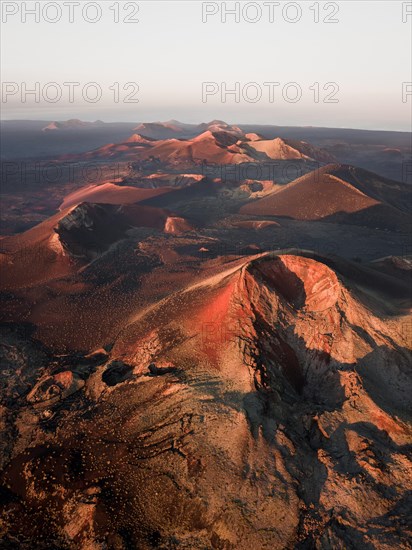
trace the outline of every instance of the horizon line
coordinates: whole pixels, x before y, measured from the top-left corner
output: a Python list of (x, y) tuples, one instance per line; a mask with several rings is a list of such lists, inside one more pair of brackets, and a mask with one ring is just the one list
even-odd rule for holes
[(176, 119), (172, 119), (164, 121), (156, 120), (124, 121), (119, 120), (115, 121), (105, 121), (101, 119), (87, 120), (74, 117), (65, 119), (46, 119), (18, 118), (4, 119), (0, 117), (0, 123), (7, 122), (37, 122), (41, 123), (64, 122), (75, 120), (81, 122), (91, 123), (92, 124), (98, 122), (105, 124), (145, 124), (149, 123), (154, 124), (164, 124), (173, 121), (182, 124), (196, 126), (202, 124), (209, 124), (214, 120), (218, 120), (228, 125), (249, 126), (258, 126), (286, 128), (298, 128), (329, 129), (350, 130), (370, 132), (385, 132), (412, 133), (412, 123), (410, 130), (393, 129), (373, 128), (350, 127), (340, 126), (325, 126), (303, 125), (285, 125), (265, 123), (241, 122), (228, 122), (221, 119), (213, 119), (207, 122), (185, 122)]

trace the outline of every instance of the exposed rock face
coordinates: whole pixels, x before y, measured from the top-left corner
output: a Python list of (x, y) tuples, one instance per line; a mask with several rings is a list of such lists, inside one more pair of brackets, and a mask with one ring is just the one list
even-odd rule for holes
[[(406, 523), (411, 489), (411, 424), (407, 411), (412, 389), (411, 357), (403, 326), (412, 319), (378, 316), (372, 297), (367, 304), (352, 282), (322, 262), (305, 256), (264, 254), (230, 263), (227, 269), (162, 300), (153, 307), (139, 311), (115, 341), (107, 363), (82, 376), (82, 382), (72, 392), (79, 371), (41, 372), (42, 382), (33, 381), (29, 396), (37, 395), (46, 380), (61, 387), (60, 400), (49, 405), (51, 420), (39, 419), (31, 398), (18, 400), (11, 419), (16, 436), (10, 447), (10, 458), (2, 474), (4, 512), (3, 539), (6, 549), (17, 540), (20, 548), (64, 548), (157, 548), (216, 549), (353, 548), (406, 549), (412, 533)], [(115, 384), (107, 385), (108, 374), (115, 374)]]

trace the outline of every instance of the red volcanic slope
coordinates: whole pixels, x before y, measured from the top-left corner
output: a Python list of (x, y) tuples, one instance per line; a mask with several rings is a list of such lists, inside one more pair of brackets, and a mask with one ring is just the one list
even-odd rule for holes
[[(296, 219), (311, 220), (320, 219), (340, 211), (353, 212), (378, 204), (378, 202), (362, 194), (344, 181), (336, 179), (331, 176), (326, 176), (319, 182), (310, 182), (306, 179), (289, 185), (287, 189), (279, 190), (273, 195), (264, 198), (257, 204), (244, 207), (242, 211), (246, 213), (254, 213), (290, 216)], [(310, 190), (304, 187), (311, 185)]]
[(185, 173), (180, 174), (172, 173), (158, 173), (158, 172), (139, 178), (139, 186), (144, 185), (148, 187), (154, 188), (159, 187), (169, 187), (174, 188), (179, 187), (188, 186), (195, 183), (198, 183), (205, 179), (205, 176), (201, 174), (197, 174)]
[(240, 211), (245, 214), (284, 216), (302, 220), (318, 220), (339, 212), (351, 213), (360, 211), (381, 203), (365, 194), (349, 183), (329, 173), (327, 166), (325, 168), (311, 172), (266, 196), (256, 201), (243, 206)]
[[(38, 285), (73, 273), (79, 268), (78, 261), (84, 262), (87, 258), (95, 256), (98, 252), (91, 246), (89, 253), (89, 238), (104, 249), (109, 247), (114, 241), (121, 237), (129, 227), (147, 227), (173, 234), (181, 234), (194, 229), (184, 218), (175, 217), (165, 210), (159, 208), (134, 204), (125, 204), (121, 205), (83, 202), (66, 208), (40, 224), (22, 234), (4, 238), (0, 242), (0, 260), (2, 267), (2, 283), (5, 288), (15, 288)], [(79, 257), (78, 250), (83, 252)]]
[[(198, 164), (203, 161), (222, 164), (234, 164), (272, 159), (277, 160), (315, 160), (323, 163), (334, 162), (335, 158), (325, 151), (302, 141), (285, 140), (278, 138), (267, 140), (256, 134), (245, 134), (237, 127), (227, 125), (219, 120), (207, 125), (198, 125), (205, 131), (190, 139), (177, 139), (175, 136), (168, 138), (168, 132), (161, 134), (162, 139), (153, 139), (153, 135), (159, 136), (158, 125), (170, 132), (170, 128), (157, 124), (154, 132), (149, 132), (152, 138), (147, 138), (145, 134), (134, 134), (125, 142), (118, 144), (109, 144), (81, 156), (84, 158), (97, 157), (101, 158), (122, 157), (144, 160), (156, 159), (161, 162), (173, 165), (186, 164)], [(135, 130), (144, 131), (144, 127), (140, 126)]]
[(178, 164), (182, 162), (199, 163), (203, 160), (223, 164), (232, 164), (253, 161), (252, 157), (248, 155), (238, 146), (232, 140), (232, 145), (226, 146), (221, 146), (215, 134), (208, 130), (191, 140), (182, 140), (174, 139), (159, 141), (151, 147), (140, 151), (139, 158), (146, 159), (153, 157), (170, 164)]
[(143, 206), (139, 204), (128, 204), (120, 207), (119, 210), (119, 215), (133, 227), (148, 227), (162, 230), (166, 233), (175, 234), (181, 234), (194, 229), (185, 218), (173, 215), (169, 212), (161, 208), (147, 206)]
[(127, 139), (125, 143), (135, 143), (146, 144), (150, 144), (154, 141), (151, 139), (149, 139), (139, 134), (135, 133), (136, 134), (133, 134)]
[[(121, 315), (116, 309), (118, 300), (98, 298), (96, 312), (106, 311), (121, 327), (112, 334), (110, 352), (103, 354), (102, 363), (82, 372), (67, 365), (66, 372), (56, 372), (53, 364), (28, 384), (30, 409), (23, 397), (17, 404), (19, 436), (1, 478), (13, 498), (2, 529), (27, 541), (27, 534), (52, 548), (54, 540), (63, 540), (66, 547), (92, 548), (107, 541), (107, 547), (153, 548), (159, 531), (166, 547), (171, 539), (184, 548), (269, 549), (308, 547), (335, 548), (407, 548), (406, 539), (395, 526), (406, 519), (411, 463), (408, 453), (412, 432), (407, 411), (411, 392), (410, 364), (401, 327), (407, 319), (381, 317), (358, 300), (353, 287), (324, 263), (303, 256), (263, 254), (229, 263), (200, 278), (148, 305), (125, 296), (132, 309)], [(69, 326), (79, 333), (102, 328), (90, 306), (90, 296), (79, 301), (79, 314)], [(54, 410), (58, 426), (53, 434), (41, 428)], [(47, 332), (67, 337), (52, 316)], [(72, 296), (57, 311), (65, 317), (74, 303)]]
[(296, 159), (317, 160), (321, 162), (334, 162), (334, 157), (325, 151), (319, 148), (302, 141), (285, 140), (278, 137), (272, 140), (259, 139), (259, 137), (254, 134), (247, 134), (250, 138), (252, 142), (247, 145), (259, 153), (264, 153), (268, 158), (275, 160), (291, 160)]
[(252, 162), (258, 158), (266, 158), (281, 160), (303, 159), (308, 160), (314, 159), (324, 162), (330, 162), (334, 160), (332, 156), (325, 152), (304, 142), (287, 142), (279, 138), (272, 140), (262, 140), (256, 135), (240, 136), (233, 132), (216, 129), (215, 131), (207, 130), (191, 140), (183, 140), (173, 139), (155, 142), (150, 147), (139, 150), (139, 158), (155, 157), (164, 162), (176, 163), (182, 161), (198, 162), (202, 160), (223, 164), (231, 164), (245, 162)]
[(70, 214), (71, 209), (67, 208), (38, 225), (19, 235), (3, 238), (1, 244), (2, 284), (6, 287), (15, 288), (21, 286), (34, 286), (42, 282), (67, 275), (72, 272), (75, 268), (70, 258), (66, 254), (57, 234), (54, 229), (63, 218)]
[(147, 147), (137, 150), (138, 157), (144, 159), (152, 157), (156, 158), (163, 162), (178, 163), (183, 161), (188, 162), (198, 163), (202, 160), (223, 164), (232, 164), (244, 162), (252, 162), (258, 159), (268, 158), (279, 160), (286, 160), (301, 159), (310, 160), (314, 159), (323, 162), (330, 162), (334, 160), (332, 156), (325, 152), (304, 142), (287, 142), (279, 138), (272, 140), (259, 140), (259, 136), (239, 136), (232, 132), (207, 130), (201, 134), (190, 140), (171, 139), (154, 142)]
[(59, 208), (61, 210), (82, 202), (104, 203), (115, 204), (129, 204), (139, 202), (169, 192), (171, 188), (165, 187), (154, 189), (144, 189), (127, 186), (119, 186), (108, 182), (98, 185), (92, 185), (79, 189), (65, 197), (64, 201)]
[(243, 132), (238, 126), (230, 125), (220, 120), (214, 120), (206, 124), (199, 124), (198, 128), (202, 134), (204, 131), (219, 132), (225, 132), (241, 138), (245, 135)]
[[(238, 348), (230, 344), (237, 336), (247, 343), (254, 333), (277, 325), (277, 336), (296, 349), (307, 348), (308, 354), (300, 368), (310, 370), (313, 362), (310, 352), (330, 354), (332, 360), (345, 364), (353, 364), (367, 352), (360, 333), (353, 332), (353, 325), (362, 326), (366, 333), (372, 331), (379, 341), (380, 335), (391, 331), (391, 337), (401, 341), (401, 320), (386, 322), (375, 317), (346, 287), (333, 270), (326, 265), (307, 257), (264, 253), (224, 265), (216, 265), (216, 271), (208, 276), (204, 273), (200, 281), (187, 286), (185, 290), (142, 311), (137, 311), (117, 340), (113, 352), (114, 356), (135, 365), (135, 372), (142, 372), (155, 357), (160, 360), (185, 364), (185, 357), (190, 357), (190, 369), (194, 369), (206, 359), (223, 375), (233, 369), (229, 380), (242, 391), (249, 391), (250, 373), (239, 366), (252, 358), (239, 357), (240, 364), (236, 366)], [(179, 327), (182, 343), (162, 349), (159, 345), (171, 333), (172, 327)], [(284, 368), (294, 368), (291, 361), (286, 360)], [(342, 310), (347, 314), (348, 323), (342, 320)], [(325, 372), (331, 367), (327, 360), (324, 366)], [(297, 376), (296, 371), (285, 375)], [(275, 356), (275, 361), (281, 360), (281, 356)], [(318, 377), (315, 366), (313, 376)], [(265, 352), (271, 353), (270, 346)], [(288, 331), (294, 325), (294, 331)]]

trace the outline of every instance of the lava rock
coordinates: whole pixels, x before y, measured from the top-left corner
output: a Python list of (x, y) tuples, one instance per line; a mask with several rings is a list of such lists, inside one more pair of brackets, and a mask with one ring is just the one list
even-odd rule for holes
[(131, 378), (133, 369), (133, 367), (121, 361), (112, 361), (103, 373), (102, 376), (102, 380), (109, 386), (114, 386)]
[(157, 367), (155, 363), (151, 363), (148, 367), (149, 373), (150, 371), (150, 376), (155, 376), (164, 375), (170, 373), (176, 372), (177, 368), (173, 366)]

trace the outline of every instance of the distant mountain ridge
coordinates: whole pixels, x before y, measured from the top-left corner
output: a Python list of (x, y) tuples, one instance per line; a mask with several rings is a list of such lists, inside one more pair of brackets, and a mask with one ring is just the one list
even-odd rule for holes
[[(161, 123), (147, 123), (138, 125), (135, 129), (135, 133), (122, 143), (116, 144), (109, 144), (84, 154), (84, 158), (98, 158), (111, 157), (128, 158), (138, 161), (156, 161), (174, 166), (185, 167), (204, 163), (233, 164), (248, 162), (261, 162), (275, 160), (305, 160), (323, 163), (336, 162), (335, 158), (329, 153), (304, 141), (284, 139), (280, 137), (273, 139), (267, 139), (260, 135), (253, 133), (246, 134), (237, 126), (233, 126), (221, 121), (216, 120), (209, 123), (202, 123), (196, 127), (196, 135), (189, 137), (179, 136), (175, 136), (176, 129), (175, 125), (168, 125)], [(174, 135), (173, 137), (159, 138), (166, 134)]]
[(83, 121), (79, 119), (70, 119), (66, 121), (55, 121), (51, 122), (41, 130), (45, 131), (68, 130), (76, 130), (94, 127), (104, 126), (105, 124), (103, 121), (99, 120), (92, 122)]

